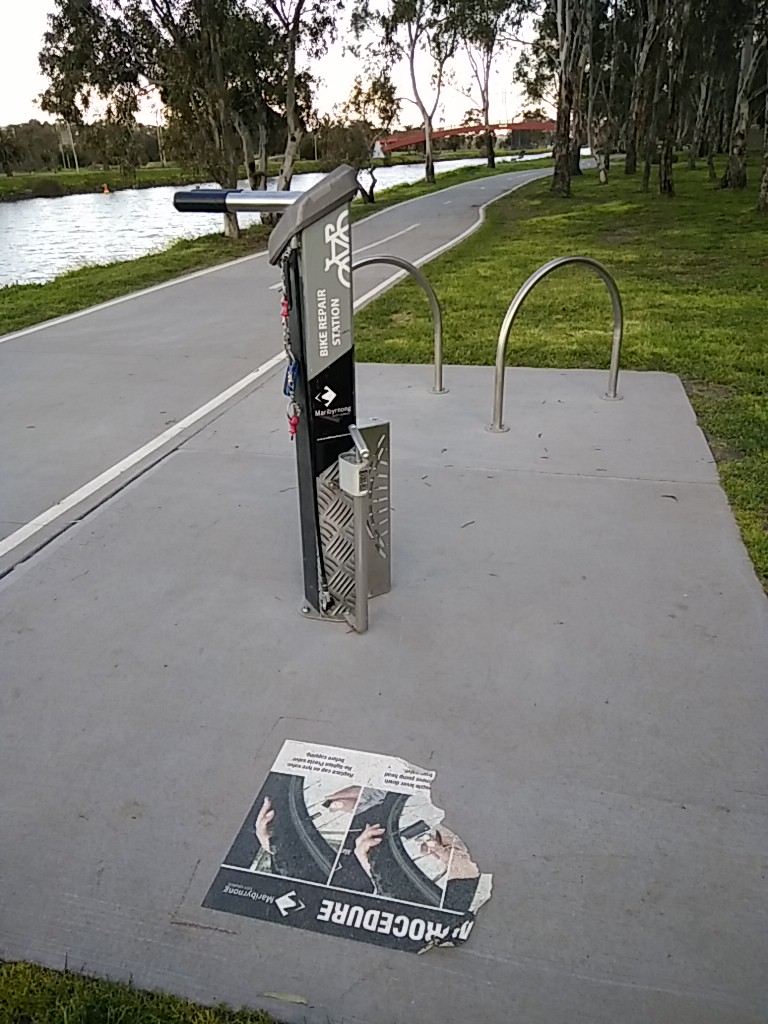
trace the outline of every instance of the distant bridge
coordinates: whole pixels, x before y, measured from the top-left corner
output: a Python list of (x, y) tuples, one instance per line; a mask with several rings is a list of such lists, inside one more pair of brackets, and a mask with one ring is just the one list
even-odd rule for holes
[[(420, 129), (396, 134), (380, 139), (379, 143), (383, 152), (389, 152), (425, 142), (424, 128)], [(554, 133), (556, 126), (554, 121), (527, 120), (519, 122), (488, 125), (489, 129), (495, 133), (502, 131), (521, 131), (547, 133)], [(485, 126), (476, 124), (432, 131), (432, 138), (436, 140), (450, 136), (480, 134), (485, 133)]]

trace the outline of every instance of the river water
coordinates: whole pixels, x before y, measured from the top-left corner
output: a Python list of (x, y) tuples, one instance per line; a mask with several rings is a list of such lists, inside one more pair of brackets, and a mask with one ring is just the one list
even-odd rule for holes
[[(0, 287), (16, 283), (42, 283), (67, 271), (88, 264), (102, 264), (135, 258), (157, 250), (180, 238), (190, 238), (214, 232), (220, 227), (221, 219), (209, 214), (179, 214), (172, 206), (172, 197), (181, 185), (115, 192), (106, 196), (101, 193), (25, 200), (13, 203), (0, 203)], [(376, 171), (378, 190), (420, 180), (424, 174), (424, 164), (408, 164), (381, 168)], [(292, 181), (292, 190), (304, 191), (321, 179), (323, 174), (297, 174)], [(438, 172), (484, 163), (482, 158), (436, 162)], [(241, 225), (258, 222), (258, 214), (240, 214)], [(276, 188), (276, 179), (270, 179), (269, 188)]]

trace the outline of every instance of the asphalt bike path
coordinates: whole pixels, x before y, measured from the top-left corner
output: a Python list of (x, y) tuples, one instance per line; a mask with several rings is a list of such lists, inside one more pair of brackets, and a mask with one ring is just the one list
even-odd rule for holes
[[(111, 495), (279, 369), (282, 343), (279, 313), (279, 274), (262, 253), (193, 274), (0, 339), (0, 575)], [(400, 204), (353, 225), (353, 258), (387, 252), (422, 264), (462, 241), (482, 223), (485, 207), (500, 196), (550, 173), (543, 168), (480, 179)], [(405, 276), (389, 265), (362, 269), (355, 276), (356, 309)]]

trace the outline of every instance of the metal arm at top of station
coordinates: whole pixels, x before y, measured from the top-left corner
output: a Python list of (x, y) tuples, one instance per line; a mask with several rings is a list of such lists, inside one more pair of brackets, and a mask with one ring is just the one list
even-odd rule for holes
[(173, 200), (175, 208), (180, 212), (216, 213), (239, 212), (278, 212), (286, 210), (302, 196), (301, 192), (231, 190), (227, 189), (192, 189), (194, 190), (176, 192)]
[(272, 264), (278, 263), (292, 238), (333, 210), (352, 200), (358, 190), (357, 172), (349, 165), (341, 165), (306, 192), (261, 191), (201, 189), (178, 192), (174, 195), (174, 207), (181, 212), (225, 213), (230, 212), (281, 212), (285, 214), (272, 231), (269, 241), (269, 259)]

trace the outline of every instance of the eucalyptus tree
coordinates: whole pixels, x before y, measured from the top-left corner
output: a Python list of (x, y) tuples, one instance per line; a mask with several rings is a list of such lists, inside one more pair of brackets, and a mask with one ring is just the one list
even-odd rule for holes
[[(369, 58), (378, 60), (382, 66), (391, 66), (400, 59), (405, 59), (408, 66), (412, 95), (410, 99), (419, 111), (425, 135), (425, 177), (428, 182), (435, 182), (433, 135), (434, 122), (448, 74), (450, 62), (456, 54), (459, 38), (451, 0), (357, 0), (352, 15), (352, 29), (358, 41), (367, 33), (374, 41), (368, 48)], [(431, 73), (428, 84), (420, 83), (417, 72), (419, 58), (430, 61)]]
[(764, 213), (768, 214), (768, 60), (766, 60), (766, 72), (765, 89), (764, 110), (763, 115), (764, 119), (763, 138), (763, 169), (760, 189), (758, 201), (758, 211)]
[(286, 145), (278, 180), (278, 189), (289, 188), (305, 127), (308, 112), (301, 102), (307, 98), (306, 91), (302, 97), (302, 76), (306, 84), (306, 72), (302, 75), (301, 60), (313, 62), (325, 54), (330, 43), (337, 38), (339, 21), (344, 11), (344, 0), (254, 0), (256, 10), (266, 17), (276, 34), (276, 48), (273, 52), (282, 73), (283, 108), (288, 130)]
[(757, 92), (757, 73), (768, 51), (768, 0), (741, 0), (740, 17), (740, 36), (738, 70), (729, 137), (729, 161), (722, 183), (726, 187), (733, 189), (744, 189), (747, 184), (747, 135), (751, 122), (750, 118)]
[(471, 68), (472, 84), (470, 91), (464, 93), (474, 104), (484, 128), (487, 163), (489, 168), (495, 167), (495, 156), (491, 129), (490, 108), (491, 77), (494, 63), (499, 55), (514, 41), (526, 15), (530, 14), (533, 8), (533, 0), (453, 0), (448, 13), (449, 21), (454, 27), (460, 46), (465, 52)]
[(13, 176), (15, 166), (19, 164), (22, 156), (20, 148), (16, 140), (15, 134), (11, 129), (5, 128), (0, 128), (0, 167), (5, 175), (9, 177)]
[(377, 141), (390, 133), (401, 109), (401, 102), (388, 69), (384, 68), (373, 73), (369, 67), (370, 78), (365, 82), (362, 76), (357, 76), (347, 101), (342, 107), (341, 115), (351, 128), (351, 137), (356, 140), (358, 150), (349, 162), (359, 170), (368, 171), (369, 185), (365, 187), (358, 176), (358, 183), (361, 196), (365, 203), (374, 203), (376, 183), (374, 156)]

